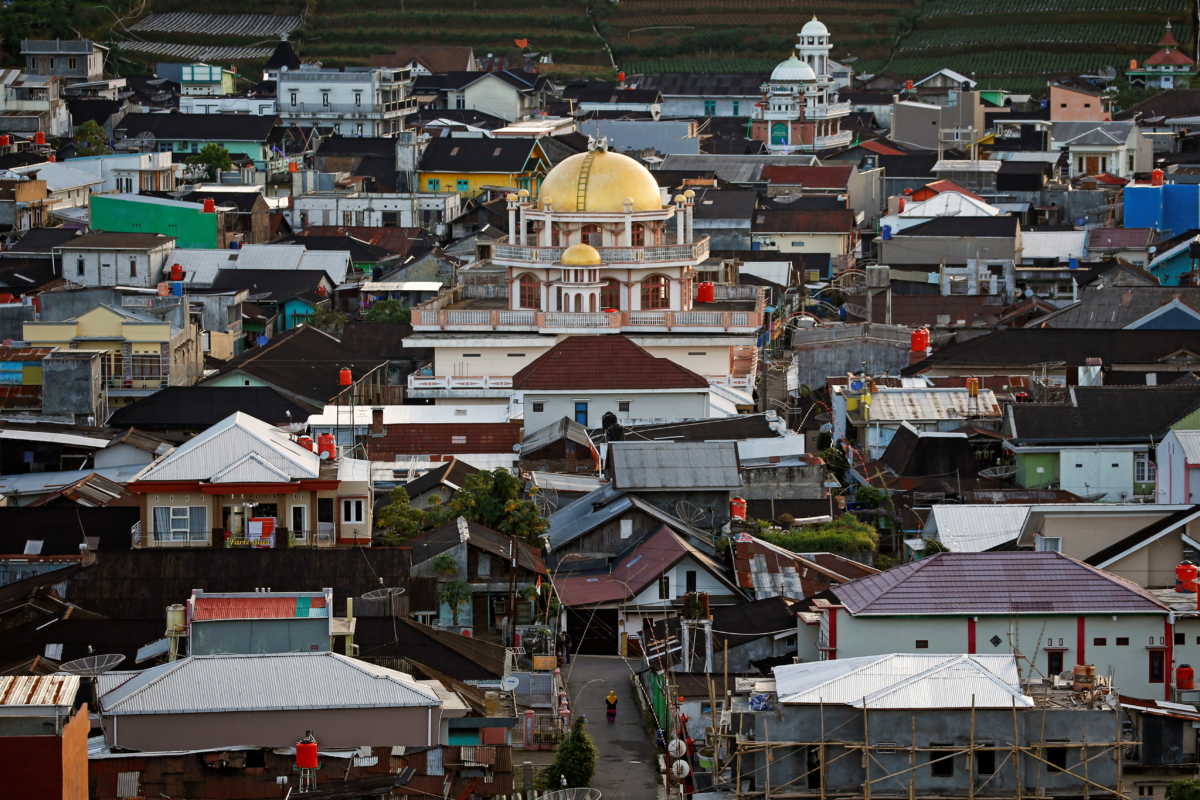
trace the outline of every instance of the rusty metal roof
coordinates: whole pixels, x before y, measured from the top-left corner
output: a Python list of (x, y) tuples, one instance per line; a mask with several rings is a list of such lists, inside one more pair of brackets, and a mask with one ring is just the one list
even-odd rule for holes
[(194, 621), (249, 619), (322, 618), (329, 615), (325, 597), (319, 594), (296, 595), (248, 596), (240, 597), (195, 595), (192, 617)]
[(80, 676), (55, 674), (53, 675), (16, 675), (0, 676), (0, 706), (69, 706), (73, 704), (80, 685)]

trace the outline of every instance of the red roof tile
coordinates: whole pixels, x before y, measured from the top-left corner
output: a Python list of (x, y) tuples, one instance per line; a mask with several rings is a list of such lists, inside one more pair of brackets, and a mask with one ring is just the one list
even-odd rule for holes
[(569, 336), (521, 370), (513, 378), (513, 388), (518, 390), (597, 389), (646, 389), (707, 388), (709, 384), (704, 377), (666, 358), (655, 357), (622, 335), (598, 335), (594, 336)]
[(1101, 173), (1093, 177), (1097, 182), (1115, 186), (1123, 186), (1128, 183), (1128, 179), (1121, 178), (1108, 173)]
[(521, 422), (470, 423), (454, 422), (450, 423), (410, 423), (385, 425), (383, 435), (368, 437), (365, 442), (369, 459), (377, 461), (393, 461), (396, 455), (446, 455), (476, 453), (511, 453), (522, 438)]
[(799, 166), (767, 165), (762, 168), (762, 178), (773, 184), (799, 185), (809, 188), (823, 189), (828, 188), (845, 189), (854, 167), (850, 165), (824, 166)]
[(926, 184), (925, 188), (929, 189), (938, 194), (945, 192), (953, 192), (965, 195), (974, 199), (984, 202), (983, 198), (952, 181), (947, 179), (942, 179)]
[(904, 151), (898, 149), (874, 140), (863, 142), (858, 145), (865, 149), (880, 155), (906, 155)]
[(1144, 66), (1152, 66), (1169, 65), (1180, 66), (1193, 65), (1195, 61), (1180, 51), (1175, 49), (1167, 48), (1160, 50), (1145, 60)]

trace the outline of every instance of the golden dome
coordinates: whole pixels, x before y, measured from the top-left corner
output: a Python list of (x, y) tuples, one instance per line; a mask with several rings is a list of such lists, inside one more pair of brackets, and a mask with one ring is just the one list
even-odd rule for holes
[(560, 260), (563, 265), (572, 266), (596, 266), (602, 263), (601, 255), (595, 248), (587, 244), (581, 243), (570, 246), (563, 251)]
[(618, 153), (601, 150), (595, 150), (568, 157), (550, 170), (541, 184), (538, 202), (543, 208), (549, 203), (553, 211), (618, 213), (626, 211), (625, 200), (631, 200), (632, 211), (656, 211), (662, 209), (661, 195), (656, 181), (648, 169), (630, 157)]

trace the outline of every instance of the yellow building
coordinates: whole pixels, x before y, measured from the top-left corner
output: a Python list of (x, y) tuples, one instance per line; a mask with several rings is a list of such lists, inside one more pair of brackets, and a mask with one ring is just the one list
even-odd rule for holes
[(41, 321), (24, 323), (23, 338), (33, 347), (55, 347), (69, 349), (106, 351), (102, 366), (104, 386), (110, 405), (121, 405), (119, 398), (136, 398), (148, 395), (169, 385), (191, 385), (200, 377), (203, 360), (199, 328), (189, 320), (180, 327), (160, 318), (106, 305), (99, 305), (76, 317), (58, 322)]
[(449, 137), (430, 140), (418, 166), (419, 188), (424, 191), (454, 191), (467, 198), (476, 196), (486, 187), (502, 187), (528, 190), (535, 194), (551, 164), (538, 140), (530, 138), (459, 138)]

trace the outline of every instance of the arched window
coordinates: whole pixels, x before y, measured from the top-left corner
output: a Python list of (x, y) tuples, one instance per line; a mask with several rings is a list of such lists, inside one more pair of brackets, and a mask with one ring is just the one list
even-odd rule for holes
[(574, 295), (574, 312), (579, 313), (583, 311), (582, 304), (582, 296), (579, 292)]
[(663, 274), (654, 274), (644, 279), (641, 283), (641, 308), (647, 310), (668, 308), (670, 303), (669, 279)]
[(608, 278), (603, 282), (600, 292), (600, 300), (602, 308), (620, 309), (621, 305), (620, 293), (621, 289), (620, 284), (615, 278)]
[(596, 302), (597, 304), (597, 299), (596, 294), (593, 292), (589, 294), (588, 311), (593, 313), (597, 311)]
[(519, 307), (527, 309), (538, 309), (540, 306), (540, 283), (536, 276), (530, 273), (524, 273), (519, 277), (518, 284), (518, 293)]

